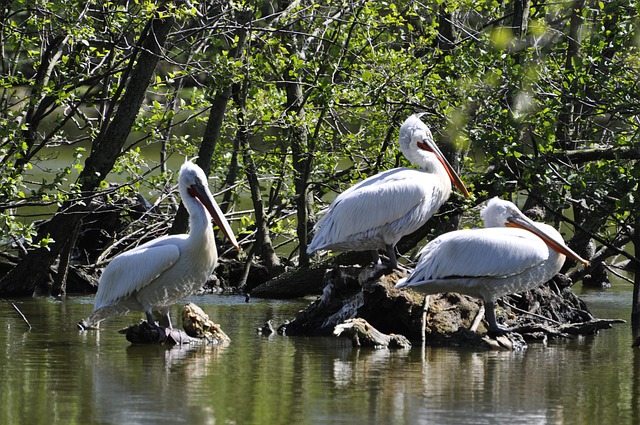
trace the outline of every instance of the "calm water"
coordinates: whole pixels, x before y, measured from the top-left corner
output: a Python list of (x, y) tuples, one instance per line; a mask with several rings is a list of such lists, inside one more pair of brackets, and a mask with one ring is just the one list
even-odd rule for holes
[[(0, 424), (182, 424), (304, 424), (369, 423), (392, 424), (452, 423), (487, 424), (640, 423), (640, 351), (631, 349), (632, 335), (628, 324), (618, 325), (594, 337), (532, 345), (524, 352), (489, 352), (464, 349), (422, 348), (394, 351), (351, 348), (351, 342), (345, 339), (260, 336), (255, 330), (270, 318), (279, 324), (307, 305), (307, 301), (287, 301), (253, 300), (247, 305), (241, 297), (212, 295), (191, 298), (219, 323), (232, 340), (228, 347), (166, 348), (151, 346), (132, 346), (116, 331), (139, 319), (134, 315), (105, 322), (99, 332), (79, 332), (74, 324), (92, 310), (92, 297), (73, 297), (64, 302), (41, 299), (0, 300)], [(613, 291), (581, 294), (597, 317), (629, 319), (631, 286), (619, 285)], [(33, 326), (31, 332), (10, 303), (15, 302)]]

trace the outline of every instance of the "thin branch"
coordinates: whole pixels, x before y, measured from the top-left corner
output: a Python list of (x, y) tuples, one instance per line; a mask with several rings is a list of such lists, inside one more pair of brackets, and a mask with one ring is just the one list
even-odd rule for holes
[(29, 330), (33, 329), (31, 325), (25, 316), (20, 310), (13, 302), (12, 305), (14, 308), (22, 318), (24, 321), (28, 326)]
[(506, 305), (513, 310), (514, 310), (523, 314), (529, 315), (543, 320), (549, 321), (557, 325), (561, 325), (563, 323), (560, 323), (560, 322), (545, 316), (530, 312), (531, 311), (524, 310), (517, 307), (507, 302), (503, 299), (502, 302)]

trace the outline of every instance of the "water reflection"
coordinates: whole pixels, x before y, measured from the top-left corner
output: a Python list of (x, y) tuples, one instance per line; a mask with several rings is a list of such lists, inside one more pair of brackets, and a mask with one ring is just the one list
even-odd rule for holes
[(173, 422), (175, 417), (183, 418), (190, 423), (203, 423), (199, 418), (210, 416), (210, 408), (202, 405), (197, 408), (184, 402), (191, 394), (196, 393), (201, 385), (200, 379), (220, 360), (220, 352), (225, 347), (182, 347), (168, 348), (157, 346), (128, 346), (125, 351), (124, 362), (115, 367), (109, 359), (92, 364), (92, 386), (93, 404), (96, 408), (96, 416), (109, 423), (158, 423)]
[[(445, 423), (636, 423), (640, 417), (637, 395), (640, 390), (640, 350), (631, 350), (631, 327), (621, 324), (594, 337), (532, 345), (522, 353), (488, 352), (457, 348), (414, 347), (409, 350), (376, 350), (352, 347), (348, 339), (263, 336), (256, 331), (268, 318), (280, 323), (293, 317), (307, 302), (281, 302), (261, 300), (246, 304), (242, 297), (207, 296), (189, 299), (202, 307), (232, 339), (228, 346), (165, 347), (129, 345), (116, 331), (136, 320), (134, 316), (110, 320), (98, 332), (78, 332), (74, 324), (91, 310), (91, 298), (75, 298), (65, 302), (37, 299), (15, 301), (34, 327), (30, 332), (8, 302), (0, 302), (0, 340), (4, 341), (0, 354), (0, 406), (0, 423), (164, 424), (251, 423)], [(598, 308), (598, 296), (585, 296), (599, 317), (622, 318), (629, 317), (628, 293), (608, 293)]]

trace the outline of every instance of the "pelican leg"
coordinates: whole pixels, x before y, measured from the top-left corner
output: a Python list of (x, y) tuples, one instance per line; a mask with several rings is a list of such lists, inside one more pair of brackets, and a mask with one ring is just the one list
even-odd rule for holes
[(372, 252), (373, 262), (375, 265), (380, 264), (380, 256), (378, 250), (373, 250), (372, 249), (371, 254)]
[(147, 322), (152, 326), (158, 327), (158, 325), (155, 320), (153, 316), (153, 314), (151, 310), (147, 310), (149, 311), (145, 311)]
[(165, 316), (168, 326), (169, 329), (173, 329), (172, 323), (171, 321), (170, 314), (167, 312)]
[(387, 245), (387, 250), (390, 261), (389, 267), (392, 269), (411, 273), (412, 269), (403, 265), (398, 263), (396, 253), (396, 246), (394, 245)]
[(509, 328), (498, 324), (496, 319), (495, 312), (495, 302), (491, 301), (489, 302), (485, 302), (485, 316), (489, 324), (488, 333), (497, 335), (501, 335), (505, 334), (509, 332)]
[(398, 264), (396, 255), (395, 250), (395, 246), (393, 245), (386, 245), (386, 248), (387, 254), (389, 258), (389, 267), (392, 269), (398, 269)]

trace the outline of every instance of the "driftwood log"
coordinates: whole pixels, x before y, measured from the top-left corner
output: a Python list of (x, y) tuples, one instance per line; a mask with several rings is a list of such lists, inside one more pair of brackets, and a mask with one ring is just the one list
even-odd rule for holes
[(351, 338), (354, 346), (358, 347), (363, 346), (370, 346), (376, 348), (411, 348), (411, 344), (407, 338), (402, 335), (390, 335), (384, 334), (373, 327), (366, 320), (359, 318), (350, 319), (335, 327), (333, 333), (336, 336), (345, 336)]
[(287, 271), (276, 277), (254, 288), (249, 292), (251, 297), (261, 298), (284, 299), (292, 299), (321, 293), (323, 286), (323, 277), (328, 266), (318, 266), (302, 269), (294, 269)]
[(500, 336), (488, 335), (482, 302), (476, 299), (455, 293), (438, 294), (425, 297), (411, 290), (396, 290), (395, 283), (407, 273), (376, 266), (363, 267), (355, 266), (338, 266), (325, 272), (323, 294), (294, 318), (277, 329), (279, 333), (289, 335), (332, 335), (336, 326), (342, 326), (355, 318), (363, 319), (378, 332), (389, 335), (403, 335), (412, 341), (423, 341), (429, 345), (452, 346), (467, 346), (514, 350), (526, 348), (526, 341), (545, 341), (550, 338), (571, 338), (577, 335), (595, 334), (601, 329), (610, 328), (613, 323), (623, 323), (623, 320), (596, 319), (589, 312), (585, 304), (570, 290), (566, 279), (559, 278), (540, 287), (522, 294), (504, 297), (497, 303), (496, 317), (513, 332)]
[(222, 330), (219, 325), (214, 323), (202, 309), (193, 303), (188, 303), (183, 307), (182, 314), (182, 322), (184, 330), (153, 326), (145, 321), (122, 330), (118, 332), (124, 334), (127, 340), (134, 344), (153, 344), (176, 345), (191, 344), (224, 345), (229, 343), (230, 339)]

